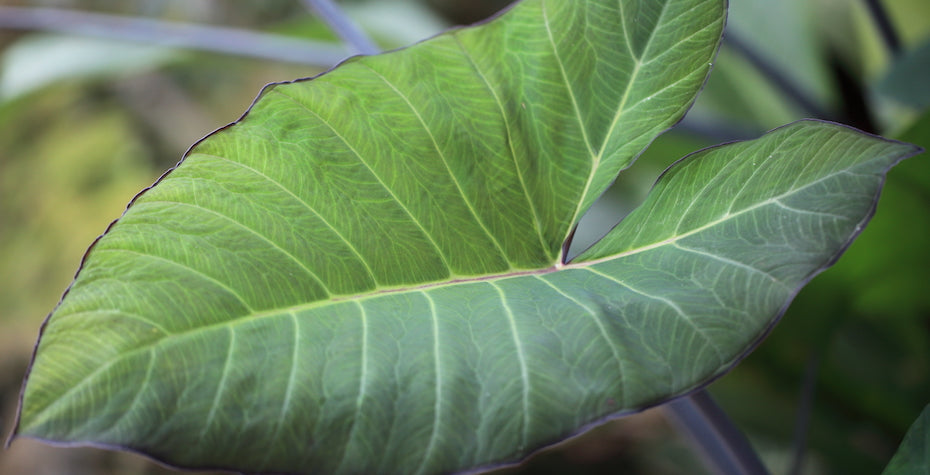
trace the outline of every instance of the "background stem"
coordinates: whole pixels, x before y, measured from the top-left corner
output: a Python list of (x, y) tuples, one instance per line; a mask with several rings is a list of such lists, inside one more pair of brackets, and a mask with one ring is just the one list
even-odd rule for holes
[(709, 395), (705, 389), (687, 396), (676, 399), (666, 404), (667, 413), (683, 432), (687, 434), (712, 473), (726, 475), (767, 475), (768, 472), (747, 439)]
[(779, 68), (756, 51), (731, 30), (727, 30), (724, 44), (755, 67), (771, 84), (781, 91), (785, 98), (794, 103), (813, 118), (828, 119), (836, 119), (831, 113), (819, 105), (817, 101), (811, 97)]
[(304, 5), (319, 16), (322, 20), (326, 22), (335, 33), (347, 44), (352, 46), (357, 53), (368, 55), (376, 54), (380, 52), (380, 48), (359, 28), (352, 22), (336, 4), (329, 0), (303, 0)]
[(807, 439), (812, 413), (817, 376), (820, 363), (820, 356), (818, 352), (809, 357), (805, 370), (797, 413), (792, 444), (792, 460), (788, 475), (799, 475), (803, 467), (807, 445)]
[(865, 3), (879, 31), (881, 37), (892, 56), (899, 56), (901, 49), (901, 43), (888, 14), (886, 10), (878, 0), (865, 0)]
[(278, 61), (296, 63), (329, 68), (349, 55), (350, 51), (340, 44), (299, 39), (287, 36), (230, 28), (88, 12), (62, 9), (0, 6), (0, 29), (39, 30), (101, 38), (199, 50)]

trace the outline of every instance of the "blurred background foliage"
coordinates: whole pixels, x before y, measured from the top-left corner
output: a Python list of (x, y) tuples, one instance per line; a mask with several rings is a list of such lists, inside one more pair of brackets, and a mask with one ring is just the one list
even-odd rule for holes
[[(11, 7), (65, 9), (231, 28), (281, 38), (337, 42), (336, 37), (297, 0), (135, 0), (0, 0), (0, 427), (5, 438), (12, 428), (18, 391), (41, 323), (71, 280), (86, 247), (120, 214), (131, 197), (175, 163), (196, 139), (238, 118), (265, 83), (315, 75), (330, 66), (309, 54), (306, 61), (252, 57), (166, 44), (164, 36), (132, 41), (32, 29), (16, 22)], [(930, 158), (922, 156), (904, 162), (891, 172), (874, 221), (837, 264), (806, 287), (766, 340), (733, 371), (710, 386), (711, 392), (749, 438), (773, 473), (851, 474), (880, 472), (930, 395)], [(930, 3), (925, 0), (733, 0), (725, 41), (708, 84), (686, 120), (657, 141), (584, 218), (573, 247), (575, 253), (595, 240), (641, 200), (663, 168), (690, 151), (719, 142), (747, 138), (804, 116), (833, 120), (930, 148)], [(611, 422), (539, 454), (502, 473), (701, 473), (701, 464), (660, 407)], [(507, 5), (505, 0), (357, 0), (340, 2), (348, 14), (385, 49), (400, 47), (452, 26), (481, 20)], [(50, 447), (31, 440), (19, 440), (0, 455), (0, 474), (152, 474), (170, 471), (136, 455), (88, 449)], [(301, 58), (300, 43), (288, 43), (290, 58)]]

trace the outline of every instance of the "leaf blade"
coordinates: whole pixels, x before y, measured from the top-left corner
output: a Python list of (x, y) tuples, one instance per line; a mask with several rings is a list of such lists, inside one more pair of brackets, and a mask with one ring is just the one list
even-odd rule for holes
[[(564, 238), (577, 216), (656, 134), (679, 119), (702, 84), (723, 25), (723, 1), (665, 2), (654, 26), (633, 35), (614, 31), (594, 55), (581, 38), (599, 39), (632, 2), (526, 2), (481, 29), (463, 29), (387, 56), (353, 59), (325, 76), (266, 89), (245, 118), (196, 145), (181, 165), (135, 200), (123, 218), (90, 250), (84, 267), (46, 326), (26, 385), (18, 434), (131, 448), (188, 467), (281, 472), (442, 472), (515, 460), (600, 418), (652, 404), (694, 387), (724, 370), (766, 328), (792, 292), (758, 292), (744, 287), (767, 276), (727, 256), (714, 260), (737, 269), (725, 281), (747, 290), (722, 297), (641, 261), (647, 255), (675, 270), (684, 255), (717, 256), (705, 248), (693, 253), (670, 246), (641, 246), (639, 239), (662, 244), (663, 225), (645, 237), (628, 221), (568, 266), (558, 260)], [(704, 311), (721, 302), (734, 320), (750, 312), (756, 317), (739, 327), (691, 316), (687, 303)], [(627, 79), (576, 96), (574, 82), (592, 87), (614, 76)], [(674, 70), (660, 80), (638, 83), (649, 67)], [(551, 54), (523, 51), (522, 42), (553, 46)], [(638, 56), (614, 61), (594, 61), (602, 57), (617, 59), (618, 43)], [(673, 56), (646, 63), (641, 56), (658, 49)], [(580, 145), (599, 139), (603, 144), (595, 155)], [(676, 9), (700, 13), (684, 24)], [(486, 91), (477, 105), (467, 103), (476, 91)], [(639, 67), (621, 72), (617, 63)]]

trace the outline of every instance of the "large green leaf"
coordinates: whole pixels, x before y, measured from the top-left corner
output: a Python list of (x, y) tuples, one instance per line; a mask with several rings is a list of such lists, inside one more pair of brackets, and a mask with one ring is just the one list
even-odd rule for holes
[(704, 81), (721, 35), (725, 4), (717, 0), (527, 1), (485, 26), (454, 31), (393, 54), (353, 59), (321, 77), (267, 88), (244, 118), (195, 145), (180, 165), (145, 192), (88, 252), (79, 275), (45, 325), (24, 390), (16, 434), (63, 442), (130, 448), (175, 465), (255, 471), (315, 473), (437, 473), (510, 462), (608, 416), (634, 411), (692, 390), (730, 368), (772, 325), (799, 287), (838, 256), (871, 215), (886, 169), (916, 149), (823, 122), (798, 122), (753, 141), (706, 150), (685, 159), (665, 173), (646, 202), (596, 245), (568, 263), (562, 255), (578, 217), (655, 136), (681, 118)]

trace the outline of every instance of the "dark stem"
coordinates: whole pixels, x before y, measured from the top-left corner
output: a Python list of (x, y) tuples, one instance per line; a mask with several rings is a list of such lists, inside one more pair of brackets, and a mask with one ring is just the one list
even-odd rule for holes
[(777, 88), (789, 99), (813, 118), (828, 119), (834, 118), (829, 112), (819, 105), (817, 101), (807, 95), (803, 89), (787, 76), (777, 67), (739, 38), (732, 30), (728, 30), (723, 43), (728, 46), (763, 74), (771, 84)]
[(673, 419), (694, 443), (700, 455), (712, 472), (725, 475), (768, 475), (768, 472), (747, 439), (717, 404), (712, 399), (706, 389), (672, 401), (665, 405)]
[(323, 19), (342, 40), (353, 47), (357, 53), (368, 55), (376, 54), (380, 52), (380, 48), (360, 29), (353, 23), (335, 3), (330, 0), (303, 0), (304, 5)]
[(297, 39), (286, 36), (222, 27), (163, 21), (159, 20), (61, 9), (0, 6), (0, 29), (39, 30), (133, 42), (199, 50), (278, 61), (290, 62), (328, 68), (345, 58), (349, 53), (342, 44)]
[(831, 52), (827, 59), (840, 106), (840, 121), (866, 132), (875, 134), (879, 133), (867, 95), (866, 87), (856, 72), (850, 70), (851, 66), (843, 62), (839, 53)]
[(799, 405), (796, 417), (793, 439), (792, 460), (791, 466), (788, 472), (789, 475), (799, 475), (803, 466), (807, 444), (807, 438), (811, 417), (816, 383), (820, 360), (820, 355), (815, 353), (808, 359), (802, 384)]
[(898, 56), (901, 51), (901, 42), (886, 10), (879, 0), (865, 0), (865, 3), (870, 13), (872, 18), (875, 23), (886, 46), (893, 56)]

